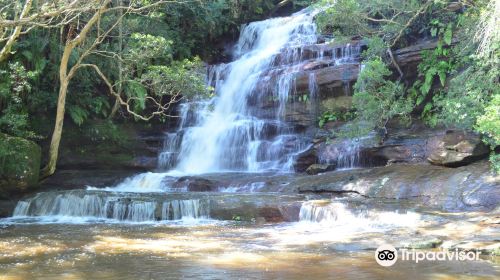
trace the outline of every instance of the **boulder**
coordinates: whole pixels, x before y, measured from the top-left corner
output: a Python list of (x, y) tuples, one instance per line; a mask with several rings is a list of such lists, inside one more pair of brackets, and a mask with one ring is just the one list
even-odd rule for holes
[(336, 166), (335, 164), (312, 164), (306, 169), (306, 173), (310, 175), (315, 175), (317, 174), (335, 170)]
[(196, 192), (206, 192), (217, 191), (218, 186), (217, 182), (203, 178), (196, 177), (190, 176), (185, 176), (180, 178), (173, 184), (173, 188), (186, 188), (188, 192), (189, 191)]
[(283, 216), (278, 208), (274, 207), (263, 207), (259, 209), (258, 213), (259, 217), (263, 217), (264, 218), (266, 222), (282, 222), (284, 221)]
[[(339, 87), (343, 85), (348, 81), (354, 81), (357, 79), (360, 69), (360, 63), (351, 63), (349, 64), (335, 65), (308, 71), (299, 72), (296, 77), (296, 87), (297, 91), (303, 91), (308, 90), (310, 77), (311, 73), (315, 78), (316, 84), (321, 87), (326, 86), (335, 87)], [(321, 64), (315, 65), (309, 64), (308, 67), (312, 68), (325, 66)]]
[(389, 164), (396, 163), (414, 163), (421, 162), (425, 159), (424, 150), (424, 146), (425, 139), (419, 139), (421, 143), (411, 143), (407, 142), (398, 144), (383, 145), (376, 147), (371, 147), (363, 150), (363, 154), (367, 157), (371, 159), (371, 162), (376, 163), (385, 163)]
[(10, 192), (22, 191), (38, 185), (39, 175), (41, 156), (41, 148), (34, 142), (18, 137), (14, 137), (0, 133), (0, 188), (5, 191)]
[(427, 144), (428, 155), (427, 159), (431, 164), (452, 167), (456, 167), (466, 165), (477, 160), (484, 158), (489, 154), (489, 148), (483, 143), (478, 135), (461, 131), (448, 131), (443, 135), (441, 135), (430, 138)]
[(305, 172), (310, 165), (318, 163), (318, 158), (317, 151), (314, 149), (309, 149), (299, 154), (295, 157), (294, 164), (293, 164), (295, 172)]
[(292, 222), (299, 221), (300, 211), (302, 204), (302, 202), (293, 202), (291, 203), (285, 204), (280, 206), (279, 209), (280, 212), (283, 217), (283, 220), (287, 222)]

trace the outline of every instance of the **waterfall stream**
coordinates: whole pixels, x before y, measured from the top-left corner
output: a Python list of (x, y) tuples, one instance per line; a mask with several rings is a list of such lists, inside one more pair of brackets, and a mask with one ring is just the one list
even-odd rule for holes
[[(205, 173), (231, 170), (246, 171), (289, 170), (288, 160), (292, 155), (305, 147), (305, 143), (293, 133), (293, 129), (283, 121), (289, 95), (294, 87), (294, 75), (292, 70), (302, 62), (298, 47), (316, 43), (316, 28), (313, 20), (314, 12), (304, 11), (290, 17), (269, 19), (264, 21), (251, 23), (244, 27), (235, 49), (235, 61), (221, 66), (211, 68), (208, 81), (215, 86), (216, 97), (195, 109), (197, 117), (190, 127), (181, 127), (183, 134), (176, 169), (186, 173)], [(272, 106), (276, 109), (275, 114), (266, 118), (262, 116), (263, 108), (268, 102), (277, 103)], [(270, 76), (268, 83), (263, 77)], [(284, 62), (277, 62), (280, 58)]]
[(293, 157), (308, 147), (311, 139), (301, 131), (290, 119), (291, 110), (301, 102), (310, 104), (308, 109), (311, 119), (308, 125), (314, 125), (318, 114), (318, 97), (319, 92), (316, 74), (312, 72), (308, 73), (308, 87), (299, 92), (296, 86), (297, 75), (305, 73), (303, 69), (317, 61), (337, 65), (354, 62), (360, 53), (360, 46), (349, 46), (325, 52), (324, 47), (313, 47), (318, 41), (316, 27), (313, 19), (317, 12), (312, 9), (306, 9), (289, 17), (275, 18), (251, 23), (243, 27), (234, 51), (234, 61), (230, 63), (210, 66), (208, 70), (207, 84), (215, 88), (215, 97), (206, 101), (193, 101), (183, 104), (180, 108), (181, 119), (177, 132), (167, 134), (163, 151), (159, 157), (159, 167), (163, 169), (172, 169), (179, 174), (198, 174), (231, 171), (258, 172), (276, 171), (287, 172), (292, 171)]

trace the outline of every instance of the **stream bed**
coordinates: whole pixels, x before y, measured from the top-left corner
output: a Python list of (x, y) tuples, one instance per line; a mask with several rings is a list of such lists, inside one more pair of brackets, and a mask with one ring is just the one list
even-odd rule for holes
[[(200, 221), (195, 222), (187, 220), (170, 223), (146, 224), (113, 224), (105, 223), (71, 224), (60, 223), (54, 224), (20, 224), (4, 225), (0, 230), (0, 279), (189, 279), (195, 278), (206, 279), (364, 279), (499, 279), (499, 257), (483, 256), (480, 261), (464, 262), (457, 261), (435, 262), (399, 262), (390, 268), (377, 265), (374, 259), (374, 250), (362, 250), (366, 243), (376, 243), (383, 235), (366, 232), (352, 232), (353, 236), (337, 231), (334, 227), (318, 232), (315, 226), (307, 223), (256, 224), (239, 222)], [(350, 242), (350, 237), (359, 240)], [(395, 239), (405, 239), (401, 235)], [(329, 241), (337, 239), (337, 243)]]

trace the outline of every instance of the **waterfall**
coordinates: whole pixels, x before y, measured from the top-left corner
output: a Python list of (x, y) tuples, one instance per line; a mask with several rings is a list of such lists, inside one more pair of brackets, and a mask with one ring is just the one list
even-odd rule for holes
[[(311, 141), (310, 136), (304, 133), (304, 127), (315, 123), (319, 113), (319, 89), (318, 80), (324, 79), (324, 74), (317, 76), (316, 70), (325, 67), (334, 67), (345, 64), (358, 64), (362, 47), (360, 43), (337, 45), (330, 42), (319, 44), (314, 16), (320, 11), (308, 8), (287, 17), (274, 18), (244, 25), (234, 49), (232, 62), (207, 66), (206, 84), (214, 91), (214, 97), (208, 100), (191, 100), (180, 105), (179, 111), (180, 119), (177, 131), (166, 134), (163, 149), (158, 158), (159, 168), (163, 170), (169, 170), (171, 174), (198, 174), (230, 171), (259, 172), (275, 171), (286, 172), (292, 171), (294, 156), (308, 147)], [(339, 166), (347, 168), (357, 166), (356, 146), (339, 160)], [(344, 84), (348, 87), (350, 73), (345, 73)]]
[[(163, 183), (166, 174), (158, 173), (147, 172), (126, 179), (114, 187), (110, 188), (106, 188), (106, 190), (114, 191), (131, 192), (162, 192), (169, 188), (163, 185)], [(97, 188), (90, 187), (89, 190), (96, 190)]]
[[(207, 83), (215, 89), (216, 97), (206, 102), (199, 102), (194, 112), (196, 119), (188, 125), (181, 120), (182, 139), (177, 155), (172, 148), (178, 145), (178, 138), (167, 134), (167, 144), (160, 158), (160, 163), (165, 169), (172, 165), (172, 161), (177, 161), (176, 170), (185, 173), (203, 173), (225, 171), (246, 171), (289, 170), (289, 159), (306, 146), (302, 138), (293, 136), (293, 129), (285, 123), (286, 119), (285, 115), (290, 93), (294, 91), (295, 76), (294, 72), (300, 65), (302, 59), (300, 47), (317, 43), (316, 27), (313, 21), (314, 12), (305, 10), (288, 17), (275, 18), (248, 24), (243, 28), (234, 52), (235, 60), (231, 63), (208, 67)], [(263, 108), (273, 103), (274, 114), (267, 114)]]
[[(171, 187), (168, 177), (195, 174), (238, 171), (247, 172), (288, 172), (293, 171), (295, 156), (311, 146), (312, 136), (311, 130), (306, 128), (315, 124), (319, 113), (319, 81), (325, 78), (323, 74), (315, 72), (322, 67), (335, 67), (342, 64), (358, 63), (361, 50), (360, 44), (343, 46), (329, 43), (318, 43), (314, 18), (318, 11), (306, 9), (287, 17), (274, 18), (251, 23), (243, 27), (238, 41), (234, 48), (233, 62), (207, 66), (206, 84), (215, 92), (212, 99), (190, 99), (178, 106), (179, 122), (176, 130), (165, 134), (163, 148), (158, 157), (158, 169), (169, 173), (144, 173), (128, 179), (113, 187), (104, 188), (108, 191), (133, 192), (149, 192), (180, 191)], [(359, 155), (357, 146), (342, 148), (337, 164), (339, 168), (348, 168), (357, 166)], [(250, 187), (241, 189), (253, 191), (257, 188)], [(97, 190), (90, 186), (88, 190)]]
[(209, 218), (209, 208), (204, 201), (197, 199), (192, 200), (177, 200), (164, 202), (162, 206), (162, 220), (169, 220), (192, 219), (204, 219)]
[(30, 207), (30, 201), (19, 201), (16, 206), (13, 212), (13, 216), (27, 216), (29, 207)]
[(315, 200), (304, 202), (300, 208), (299, 217), (299, 221), (309, 223), (332, 226), (339, 230), (347, 230), (347, 232), (353, 232), (361, 230), (384, 230), (395, 227), (409, 227), (414, 226), (421, 222), (421, 215), (411, 211), (401, 213), (393, 210), (388, 211), (361, 209), (351, 206), (346, 201)]
[(166, 200), (136, 197), (129, 197), (117, 196), (107, 192), (96, 192), (88, 193), (80, 191), (71, 191), (69, 192), (55, 192), (41, 193), (27, 200), (19, 201), (14, 211), (13, 218), (30, 217), (70, 217), (79, 218), (110, 219), (118, 221), (141, 222), (164, 220), (199, 219), (209, 219), (210, 215), (210, 204), (208, 200), (196, 199), (178, 199)]
[(304, 221), (333, 224), (335, 223), (346, 222), (357, 217), (350, 211), (346, 209), (346, 205), (343, 203), (333, 203), (326, 201), (309, 201), (302, 204), (299, 214), (299, 220)]

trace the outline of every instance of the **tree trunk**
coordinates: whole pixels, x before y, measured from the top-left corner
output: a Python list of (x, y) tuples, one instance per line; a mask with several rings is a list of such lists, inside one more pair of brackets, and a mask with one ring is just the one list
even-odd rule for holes
[(76, 47), (84, 41), (87, 35), (100, 18), (102, 13), (106, 11), (107, 7), (111, 0), (105, 0), (100, 7), (94, 14), (81, 30), (79, 34), (73, 39), (67, 38), (59, 69), (59, 74), (60, 86), (57, 107), (56, 120), (49, 150), (49, 157), (47, 165), (42, 169), (41, 178), (45, 178), (55, 173), (58, 156), (60, 142), (61, 138), (65, 112), (65, 104), (69, 82), (79, 67), (80, 61), (71, 67), (70, 71), (68, 73), (68, 65), (70, 56), (74, 48)]
[(64, 121), (65, 109), (65, 104), (69, 82), (70, 77), (68, 77), (67, 70), (70, 56), (73, 49), (74, 48), (72, 43), (68, 41), (66, 44), (61, 60), (59, 72), (60, 85), (57, 106), (56, 118), (55, 123), (54, 130), (52, 135), (51, 142), (49, 150), (49, 156), (47, 165), (42, 169), (41, 176), (43, 178), (47, 177), (54, 174), (58, 157), (59, 147), (62, 134), (63, 125)]
[[(118, 62), (119, 74), (118, 95), (121, 95), (122, 91), (123, 71), (122, 59), (123, 47), (123, 19), (121, 18), (123, 15), (123, 9), (122, 11), (121, 9), (119, 14), (121, 19), (120, 18), (119, 29), (119, 54), (120, 58)], [(110, 114), (108, 117), (109, 120), (112, 120), (118, 111), (121, 105), (117, 97), (113, 106)], [(118, 6), (122, 6), (123, 4), (123, 0), (118, 0)]]
[(64, 121), (65, 109), (65, 103), (67, 92), (68, 84), (67, 80), (62, 83), (60, 87), (58, 100), (57, 105), (57, 110), (54, 130), (52, 135), (51, 142), (49, 150), (49, 156), (47, 166), (43, 169), (41, 174), (42, 178), (44, 178), (54, 174), (58, 157), (59, 147), (62, 134), (63, 125)]

